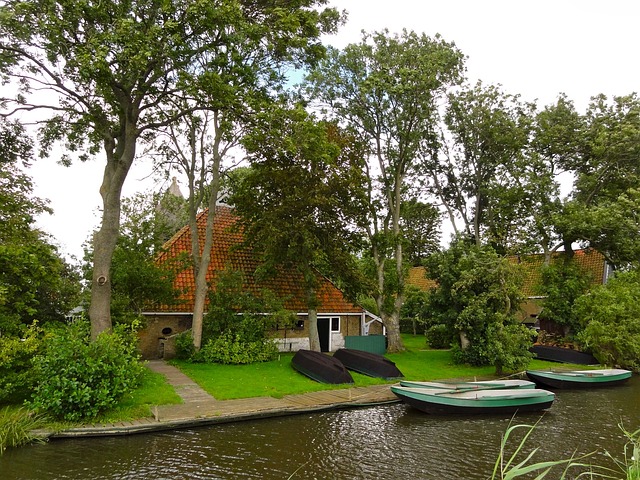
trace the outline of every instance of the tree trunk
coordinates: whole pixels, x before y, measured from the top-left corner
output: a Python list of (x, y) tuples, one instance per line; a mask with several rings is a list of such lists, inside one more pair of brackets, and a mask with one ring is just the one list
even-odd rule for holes
[(207, 216), (205, 239), (202, 253), (199, 257), (199, 264), (195, 271), (197, 271), (195, 281), (194, 306), (192, 324), (192, 333), (193, 343), (196, 350), (200, 349), (202, 345), (202, 335), (203, 325), (204, 307), (209, 286), (206, 278), (209, 267), (213, 240), (213, 227), (216, 211), (216, 205), (218, 190), (217, 186), (212, 189)]
[[(200, 202), (195, 202), (195, 195), (203, 195), (202, 191), (196, 193), (195, 182), (196, 167), (198, 156), (198, 147), (196, 143), (196, 128), (192, 124), (190, 132), (190, 150), (191, 158), (185, 161), (183, 165), (185, 172), (189, 178), (190, 202), (190, 227), (192, 238), (191, 246), (195, 284), (194, 301), (192, 320), (192, 338), (195, 349), (200, 350), (202, 343), (204, 308), (209, 288), (207, 278), (210, 262), (211, 251), (213, 243), (213, 230), (217, 203), (220, 187), (220, 170), (222, 162), (222, 155), (220, 148), (222, 137), (222, 132), (219, 127), (219, 120), (218, 113), (214, 112), (214, 123), (215, 135), (212, 147), (213, 160), (210, 168), (212, 173), (209, 195), (209, 200), (204, 242), (201, 252), (196, 219), (197, 215), (197, 209)], [(204, 170), (204, 153), (200, 151), (201, 158), (203, 162), (201, 166), (201, 175)]]
[(399, 311), (395, 311), (385, 319), (385, 323), (387, 338), (387, 353), (395, 353), (399, 352), (404, 351), (404, 347), (400, 333), (399, 322)]
[[(311, 277), (305, 278), (306, 285), (306, 291), (308, 314), (309, 340), (310, 350), (320, 352), (321, 350), (318, 328), (317, 315), (317, 298), (315, 292), (315, 288), (311, 285), (315, 282), (315, 278)], [(309, 274), (313, 276), (313, 272)]]
[(309, 340), (310, 350), (320, 352), (321, 350), (320, 342), (319, 338), (317, 316), (317, 311), (315, 308), (311, 308), (308, 310), (309, 332)]
[(119, 234), (121, 202), (121, 193), (124, 182), (135, 157), (136, 139), (135, 135), (130, 132), (118, 143), (117, 151), (115, 141), (105, 142), (105, 148), (107, 156), (107, 164), (104, 171), (100, 192), (103, 202), (103, 209), (101, 227), (94, 237), (94, 249), (93, 270), (89, 316), (91, 324), (91, 339), (95, 340), (101, 332), (111, 332), (112, 325), (110, 313), (111, 289), (111, 267), (113, 254)]

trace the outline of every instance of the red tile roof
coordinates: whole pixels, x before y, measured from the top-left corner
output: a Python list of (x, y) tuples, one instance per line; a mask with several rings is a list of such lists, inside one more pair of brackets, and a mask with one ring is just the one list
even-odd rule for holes
[[(268, 288), (284, 299), (285, 308), (297, 312), (307, 312), (302, 277), (298, 272), (286, 271), (272, 278), (259, 281), (254, 274), (259, 264), (258, 258), (248, 250), (242, 247), (243, 235), (238, 223), (238, 218), (228, 206), (217, 206), (214, 222), (213, 237), (214, 238), (207, 278), (210, 285), (215, 286), (217, 274), (226, 269), (243, 272), (245, 279), (244, 288), (259, 296), (261, 290)], [(319, 302), (318, 313), (362, 313), (364, 308), (355, 305), (345, 299), (341, 291), (326, 278), (319, 275), (319, 285), (317, 292)], [(189, 313), (193, 312), (195, 285), (193, 271), (189, 262), (189, 266), (177, 275), (175, 282), (176, 289), (183, 291), (180, 305), (160, 307), (159, 312), (180, 312)], [(185, 226), (165, 244), (165, 251), (159, 256), (159, 262), (186, 254), (190, 255), (191, 247), (191, 236), (189, 227)], [(203, 246), (207, 215), (206, 210), (198, 215), (197, 221), (200, 245)], [(208, 303), (204, 306), (206, 312)]]
[(407, 285), (412, 285), (417, 287), (421, 290), (426, 291), (436, 288), (437, 284), (435, 280), (429, 279), (426, 276), (426, 271), (425, 267), (411, 267), (408, 273), (408, 277), (406, 281)]
[[(509, 260), (522, 266), (524, 270), (525, 275), (524, 279), (523, 292), (526, 296), (536, 296), (541, 294), (538, 289), (541, 279), (542, 267), (544, 263), (544, 254), (532, 254), (534, 255), (513, 256), (509, 257)], [(592, 249), (574, 250), (573, 262), (584, 270), (586, 274), (591, 275), (591, 281), (592, 285), (600, 285), (604, 283), (606, 270), (606, 263), (603, 255)], [(564, 256), (564, 252), (557, 252), (552, 255), (551, 260), (552, 264), (562, 261)]]
[[(523, 268), (525, 277), (524, 279), (523, 292), (526, 296), (534, 296), (539, 295), (537, 287), (540, 282), (541, 275), (541, 271), (544, 261), (544, 254), (531, 254), (533, 255), (513, 256), (508, 257), (511, 262), (520, 264)], [(603, 255), (592, 249), (574, 251), (573, 261), (584, 269), (587, 273), (591, 274), (593, 286), (604, 283), (606, 264)], [(407, 285), (413, 285), (423, 290), (427, 291), (437, 286), (436, 282), (426, 278), (426, 272), (424, 267), (414, 267), (409, 270), (409, 275), (407, 281)], [(551, 262), (553, 263), (561, 260), (564, 252), (557, 252), (552, 257)]]

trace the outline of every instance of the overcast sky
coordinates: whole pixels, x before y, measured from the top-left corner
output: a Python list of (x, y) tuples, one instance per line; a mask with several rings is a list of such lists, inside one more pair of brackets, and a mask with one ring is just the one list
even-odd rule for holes
[[(591, 96), (601, 93), (608, 95), (625, 95), (639, 90), (640, 0), (536, 0), (333, 0), (331, 5), (349, 12), (347, 23), (336, 36), (326, 38), (327, 43), (340, 47), (360, 40), (362, 29), (369, 32), (387, 29), (392, 33), (400, 32), (403, 28), (432, 36), (439, 32), (446, 41), (454, 42), (466, 56), (467, 77), (473, 81), (480, 79), (485, 83), (501, 84), (507, 93), (520, 94), (527, 101), (537, 100), (540, 106), (552, 103), (560, 92), (565, 92), (581, 111), (585, 108)], [(55, 164), (55, 158), (38, 160), (32, 169), (37, 195), (50, 199), (55, 214), (39, 218), (39, 226), (54, 236), (63, 253), (82, 256), (81, 246), (98, 222), (96, 212), (100, 205), (99, 189), (102, 177), (102, 158), (98, 157), (92, 162), (65, 168)], [(147, 166), (140, 164), (132, 169), (125, 183), (124, 196), (149, 187)]]

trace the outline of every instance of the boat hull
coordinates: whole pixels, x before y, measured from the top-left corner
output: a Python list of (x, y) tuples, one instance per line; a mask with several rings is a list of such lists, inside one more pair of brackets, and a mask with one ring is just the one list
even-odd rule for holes
[(535, 354), (538, 359), (563, 363), (569, 363), (581, 365), (597, 365), (598, 363), (597, 359), (590, 354), (566, 348), (543, 345), (535, 345), (529, 350)]
[(338, 359), (347, 369), (373, 377), (388, 379), (398, 378), (403, 377), (402, 372), (396, 367), (395, 363), (380, 355), (374, 353), (353, 349), (340, 348), (334, 354), (334, 358)]
[(555, 400), (555, 395), (545, 390), (531, 389), (491, 390), (469, 391), (449, 391), (434, 389), (412, 388), (397, 386), (392, 386), (391, 391), (404, 402), (414, 408), (429, 414), (457, 414), (461, 415), (478, 414), (510, 414), (543, 410), (549, 408)]
[(632, 372), (620, 369), (607, 369), (603, 370), (585, 370), (560, 372), (546, 371), (526, 371), (528, 378), (540, 385), (552, 388), (559, 389), (588, 388), (606, 387), (618, 385), (625, 383), (631, 376)]
[(308, 350), (299, 350), (292, 359), (291, 364), (295, 370), (316, 381), (323, 383), (333, 384), (354, 383), (353, 379), (348, 371), (341, 362), (333, 357), (320, 352)]

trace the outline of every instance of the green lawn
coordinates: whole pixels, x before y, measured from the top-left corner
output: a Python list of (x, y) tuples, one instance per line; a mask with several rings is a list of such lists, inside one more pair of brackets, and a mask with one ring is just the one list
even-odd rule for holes
[[(275, 361), (246, 365), (194, 364), (182, 361), (171, 362), (218, 400), (264, 396), (280, 398), (285, 395), (332, 389), (348, 388), (352, 385), (332, 385), (318, 383), (295, 371), (291, 365), (292, 353), (281, 354)], [(494, 367), (474, 367), (453, 364), (449, 350), (436, 350), (428, 349), (423, 336), (403, 335), (406, 351), (401, 353), (386, 355), (390, 360), (394, 361), (407, 379), (416, 380), (459, 379), (479, 379), (494, 378)], [(395, 382), (369, 377), (352, 372), (356, 387)], [(535, 360), (530, 365), (530, 369), (541, 369), (553, 366), (550, 362)]]

